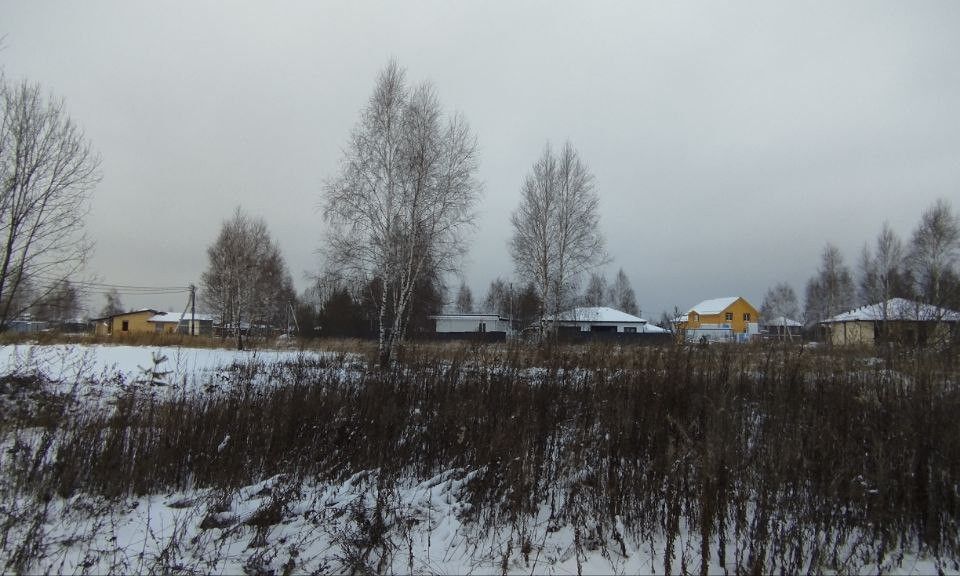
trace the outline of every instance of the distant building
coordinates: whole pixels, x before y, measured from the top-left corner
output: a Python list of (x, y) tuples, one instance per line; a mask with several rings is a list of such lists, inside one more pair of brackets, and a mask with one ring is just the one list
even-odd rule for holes
[(640, 334), (667, 334), (667, 331), (639, 317), (608, 307), (577, 307), (563, 312), (555, 316), (547, 316), (545, 320), (562, 330), (567, 329), (574, 329), (579, 332), (603, 333)]
[(895, 298), (884, 302), (863, 306), (835, 316), (819, 323), (824, 329), (825, 341), (837, 345), (869, 345), (885, 342), (895, 342), (907, 344), (925, 344), (932, 340), (958, 336), (958, 326), (960, 326), (960, 312), (955, 311), (901, 298)]
[(776, 339), (791, 339), (801, 337), (803, 326), (801, 322), (782, 316), (768, 320), (764, 320), (761, 324), (761, 332), (765, 333), (769, 338)]
[(688, 342), (728, 341), (746, 342), (759, 333), (759, 312), (742, 297), (726, 297), (702, 301), (689, 309), (687, 313), (674, 319), (675, 326), (681, 331)]
[(435, 324), (435, 331), (433, 336), (439, 339), (478, 339), (486, 341), (501, 341), (512, 335), (513, 331), (510, 320), (504, 318), (496, 314), (476, 313), (478, 314), (443, 314), (433, 315), (429, 317)]
[(174, 313), (173, 312), (156, 314), (146, 321), (153, 325), (155, 333), (171, 334), (176, 333), (196, 335), (213, 335), (213, 328), (214, 318), (212, 314), (200, 313), (191, 314), (190, 312), (182, 313)]
[(9, 321), (6, 327), (6, 330), (17, 334), (34, 334), (45, 331), (49, 328), (49, 323), (45, 321), (37, 321), (26, 318)]
[(161, 312), (153, 309), (143, 309), (90, 320), (95, 323), (95, 335), (100, 336), (120, 336), (132, 334), (142, 334), (155, 332), (155, 326), (148, 321), (154, 316)]

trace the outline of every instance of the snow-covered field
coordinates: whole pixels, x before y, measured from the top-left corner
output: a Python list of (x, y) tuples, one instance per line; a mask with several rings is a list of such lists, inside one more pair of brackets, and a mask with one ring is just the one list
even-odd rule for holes
[(95, 345), (87, 346), (69, 344), (59, 345), (20, 344), (0, 346), (0, 373), (42, 373), (68, 384), (93, 377), (102, 382), (132, 382), (149, 377), (156, 367), (163, 373), (162, 383), (172, 387), (192, 389), (205, 385), (211, 376), (233, 365), (272, 364), (329, 358), (334, 355), (322, 352), (286, 350), (245, 350), (196, 348)]
[[(700, 535), (681, 523), (676, 540), (669, 544), (664, 534), (656, 532), (640, 537), (624, 527), (619, 517), (611, 524), (584, 519), (576, 528), (559, 518), (554, 507), (564, 503), (544, 503), (536, 513), (511, 522), (487, 522), (473, 514), (464, 487), (480, 470), (446, 469), (425, 482), (408, 477), (378, 483), (378, 470), (361, 471), (337, 484), (282, 474), (239, 489), (196, 489), (137, 497), (108, 498), (81, 493), (64, 498), (5, 487), (0, 520), (4, 527), (0, 566), (6, 571), (72, 573), (333, 573), (375, 571), (381, 573), (664, 574), (667, 556), (673, 572), (700, 572), (702, 564)], [(215, 385), (245, 366), (265, 367), (308, 361), (330, 361), (336, 355), (315, 352), (137, 347), (131, 346), (21, 345), (0, 347), (0, 376), (43, 373), (52, 392), (68, 393), (90, 406), (110, 406), (102, 401), (135, 386), (159, 396), (218, 393)], [(889, 557), (881, 565), (862, 555), (871, 548), (868, 540), (849, 543), (836, 560), (839, 573), (958, 574), (957, 564), (917, 556)], [(747, 564), (742, 552), (729, 545), (722, 565), (715, 546), (705, 568), (708, 574), (728, 574)], [(9, 437), (2, 439), (5, 454), (11, 450)], [(283, 386), (265, 376), (263, 384)]]

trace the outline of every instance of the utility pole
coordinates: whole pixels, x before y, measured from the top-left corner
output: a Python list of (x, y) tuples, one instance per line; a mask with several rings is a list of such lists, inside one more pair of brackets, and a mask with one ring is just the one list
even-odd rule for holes
[(199, 331), (196, 326), (196, 322), (195, 318), (196, 312), (195, 313), (196, 295), (196, 287), (193, 283), (190, 286), (191, 312), (190, 326), (187, 332), (192, 336), (198, 335)]
[(296, 311), (293, 306), (292, 301), (288, 300), (287, 303), (287, 315), (288, 313), (287, 332), (289, 335), (290, 331), (290, 323), (289, 319), (292, 319), (297, 335), (301, 336), (299, 324), (296, 315)]

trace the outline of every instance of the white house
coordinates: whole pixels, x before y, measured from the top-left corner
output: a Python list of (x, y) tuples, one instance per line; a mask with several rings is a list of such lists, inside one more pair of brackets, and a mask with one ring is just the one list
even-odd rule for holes
[(474, 333), (501, 332), (507, 334), (512, 334), (512, 329), (510, 321), (496, 314), (441, 314), (429, 317), (436, 322), (436, 333)]
[(546, 317), (547, 322), (553, 323), (562, 328), (577, 328), (581, 332), (637, 333), (664, 334), (668, 331), (650, 323), (646, 320), (609, 307), (578, 307), (561, 313), (555, 317), (551, 315)]

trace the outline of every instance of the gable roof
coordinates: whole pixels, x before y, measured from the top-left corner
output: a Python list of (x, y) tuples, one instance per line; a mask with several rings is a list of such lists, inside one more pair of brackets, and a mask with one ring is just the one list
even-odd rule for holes
[(721, 313), (729, 307), (741, 297), (728, 297), (705, 300), (699, 303), (688, 310), (687, 314), (694, 312), (701, 315), (713, 315)]
[(842, 313), (822, 321), (821, 324), (826, 324), (857, 321), (884, 321), (884, 306), (886, 306), (886, 320), (897, 321), (936, 321), (960, 322), (960, 312), (901, 298), (894, 298), (884, 302), (867, 305)]

